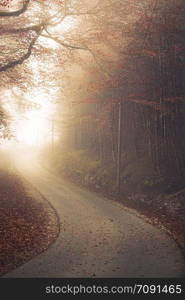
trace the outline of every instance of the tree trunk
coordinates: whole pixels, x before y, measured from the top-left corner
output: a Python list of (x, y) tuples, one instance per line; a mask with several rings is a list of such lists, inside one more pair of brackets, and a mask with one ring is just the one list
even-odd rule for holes
[(116, 177), (117, 175), (116, 182), (118, 194), (120, 191), (121, 175), (121, 160), (122, 144), (122, 129), (121, 131), (122, 127), (122, 104), (120, 101), (118, 104), (118, 146), (117, 163), (117, 172), (115, 173), (117, 173)]

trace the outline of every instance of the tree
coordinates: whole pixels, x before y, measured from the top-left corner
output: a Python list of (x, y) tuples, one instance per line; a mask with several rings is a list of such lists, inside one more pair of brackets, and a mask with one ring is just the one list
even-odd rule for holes
[[(184, 40), (182, 39), (184, 10), (183, 1), (168, 0), (168, 6), (166, 0), (104, 0), (100, 1), (78, 0), (40, 0), (20, 1), (12, 0), (8, 8), (4, 6), (0, 11), (1, 23), (1, 60), (0, 64), (1, 78), (1, 83), (8, 88), (16, 85), (23, 93), (23, 97), (27, 99), (26, 94), (32, 90), (38, 90), (42, 84), (45, 96), (49, 91), (54, 91), (53, 82), (59, 91), (55, 98), (58, 102), (58, 111), (60, 117), (65, 102), (73, 105), (71, 114), (78, 119), (79, 115), (84, 115), (75, 126), (75, 135), (78, 142), (78, 147), (84, 147), (80, 141), (89, 141), (88, 150), (93, 149), (103, 157), (102, 162), (111, 157), (114, 161), (118, 146), (116, 142), (118, 126), (117, 120), (118, 116), (117, 103), (122, 103), (121, 115), (122, 141), (122, 156), (128, 157), (127, 153), (134, 153), (134, 159), (139, 160), (141, 156), (145, 157), (161, 169), (165, 167), (165, 173), (168, 168), (179, 170), (179, 177), (183, 172), (184, 159), (183, 150), (184, 146), (183, 139), (179, 137), (184, 135), (183, 119), (184, 113)], [(33, 65), (39, 61), (39, 80), (33, 80)], [(47, 68), (48, 60), (52, 58), (56, 63), (52, 70)], [(92, 129), (96, 119), (96, 128), (104, 128), (93, 134)], [(92, 144), (96, 139), (98, 151)], [(48, 45), (53, 42), (56, 50)], [(174, 150), (176, 143), (181, 150)], [(121, 169), (127, 164), (123, 161)], [(47, 86), (42, 83), (47, 80)], [(98, 118), (92, 119), (95, 114)], [(114, 154), (109, 155), (108, 151)]]

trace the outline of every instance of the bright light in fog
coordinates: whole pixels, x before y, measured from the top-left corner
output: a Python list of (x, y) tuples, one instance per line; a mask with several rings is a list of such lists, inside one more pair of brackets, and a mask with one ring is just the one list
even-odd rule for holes
[(42, 111), (28, 111), (25, 115), (25, 119), (20, 119), (17, 123), (15, 133), (17, 140), (23, 144), (32, 145), (41, 145), (44, 143), (49, 142), (50, 134), (50, 121), (42, 115)]

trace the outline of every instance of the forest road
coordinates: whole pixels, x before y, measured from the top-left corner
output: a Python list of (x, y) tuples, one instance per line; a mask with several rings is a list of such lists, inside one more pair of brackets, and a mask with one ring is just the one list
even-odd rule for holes
[(180, 250), (172, 238), (162, 231), (145, 222), (145, 220), (133, 214), (127, 210), (120, 204), (102, 197), (94, 193), (59, 178), (39, 166), (30, 165), (16, 166), (24, 177), (43, 194), (56, 210), (60, 220), (60, 233), (57, 239), (46, 251), (4, 276), (12, 278), (29, 277), (33, 278), (44, 277), (56, 278), (63, 277), (79, 277), (83, 278), (90, 277), (139, 277), (184, 277), (185, 263), (184, 258)]

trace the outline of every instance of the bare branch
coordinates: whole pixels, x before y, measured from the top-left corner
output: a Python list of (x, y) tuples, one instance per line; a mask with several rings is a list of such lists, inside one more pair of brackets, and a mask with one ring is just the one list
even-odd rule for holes
[(63, 41), (62, 41), (58, 38), (53, 36), (47, 31), (46, 30), (47, 34), (41, 34), (42, 37), (48, 38), (54, 40), (54, 41), (62, 46), (72, 50), (81, 50), (88, 51), (92, 56), (94, 60), (103, 74), (107, 77), (112, 77), (110, 73), (105, 69), (99, 61), (97, 57), (93, 51), (87, 46), (82, 46), (72, 45)]
[(71, 49), (78, 50), (89, 50), (85, 47), (73, 45), (71, 45), (62, 41), (56, 37), (54, 37), (49, 34), (48, 35), (46, 34), (41, 34), (42, 37), (48, 38), (53, 40), (57, 43), (64, 47)]
[(100, 70), (105, 76), (109, 78), (112, 77), (111, 73), (106, 70), (107, 69), (103, 67), (103, 66), (99, 61), (97, 57), (93, 51), (87, 47), (86, 50), (88, 50), (92, 56), (94, 60), (98, 66)]

